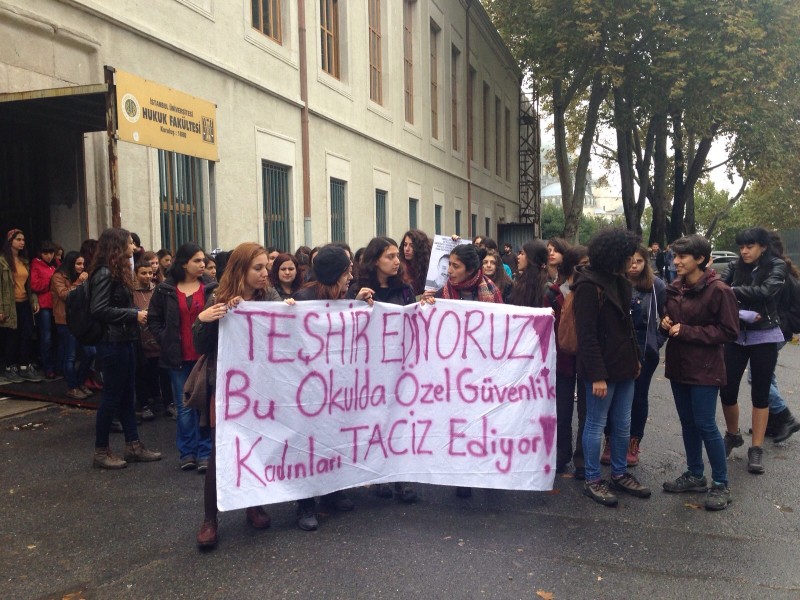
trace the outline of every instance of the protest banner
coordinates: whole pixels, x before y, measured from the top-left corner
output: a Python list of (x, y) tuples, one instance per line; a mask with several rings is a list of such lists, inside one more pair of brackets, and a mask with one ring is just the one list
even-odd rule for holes
[(218, 505), (221, 511), (306, 498), (356, 486), (397, 481), (522, 490), (552, 489), (555, 455), (555, 352), (552, 311), (488, 303), (439, 300), (433, 305), (396, 305), (342, 301), (305, 301), (292, 306), (275, 302), (243, 302), (220, 322), (215, 404)]
[(453, 249), (458, 245), (472, 243), (468, 240), (458, 238), (454, 240), (449, 236), (435, 235), (432, 245), (425, 285), (425, 290), (436, 291), (443, 287), (448, 278), (449, 255)]

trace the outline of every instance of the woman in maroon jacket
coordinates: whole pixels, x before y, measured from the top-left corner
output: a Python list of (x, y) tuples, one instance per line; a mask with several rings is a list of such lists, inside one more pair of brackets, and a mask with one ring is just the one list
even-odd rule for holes
[(667, 288), (666, 314), (661, 323), (662, 330), (668, 334), (665, 375), (670, 380), (677, 411), (680, 418), (687, 461), (687, 470), (675, 480), (664, 482), (663, 489), (668, 492), (705, 492), (707, 488), (701, 447), (705, 446), (712, 472), (712, 485), (708, 490), (704, 506), (709, 510), (722, 510), (732, 501), (728, 484), (725, 446), (715, 420), (717, 394), (726, 381), (724, 346), (738, 337), (738, 306), (733, 292), (712, 269), (706, 269), (712, 248), (706, 239), (698, 235), (691, 235), (675, 241), (672, 245), (678, 278)]

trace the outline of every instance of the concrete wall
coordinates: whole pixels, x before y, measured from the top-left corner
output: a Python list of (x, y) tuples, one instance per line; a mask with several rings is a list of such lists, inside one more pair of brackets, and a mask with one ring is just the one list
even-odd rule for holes
[[(462, 210), (461, 234), (466, 237), (470, 218), (468, 204), (466, 60), (477, 72), (474, 119), (475, 150), (471, 173), (471, 212), (478, 216), (478, 233), (483, 234), (487, 216), (494, 232), (499, 219), (515, 221), (518, 208), (518, 122), (519, 72), (479, 4), (472, 4), (469, 55), (466, 48), (466, 6), (461, 0), (418, 0), (413, 3), (415, 123), (405, 123), (403, 84), (403, 3), (399, 0), (383, 1), (383, 104), (377, 104), (369, 99), (367, 3), (339, 0), (343, 75), (338, 80), (320, 69), (319, 1), (306, 0), (308, 90), (310, 122), (311, 239), (304, 234), (298, 1), (283, 0), (283, 44), (278, 44), (250, 26), (250, 0), (130, 0), (115, 3), (98, 0), (0, 0), (0, 92), (102, 82), (104, 65), (110, 65), (216, 103), (220, 162), (214, 165), (215, 211), (210, 211), (204, 244), (229, 248), (242, 240), (263, 240), (261, 162), (267, 160), (290, 166), (292, 249), (300, 244), (318, 245), (330, 240), (330, 176), (347, 180), (348, 239), (354, 248), (365, 244), (375, 233), (375, 189), (388, 186), (388, 233), (398, 238), (408, 227), (408, 196), (419, 195), (419, 227), (434, 234), (434, 203), (443, 205), (443, 233), (453, 233), (455, 209)], [(145, 247), (160, 248), (157, 151), (122, 142), (118, 145), (123, 226), (139, 232)], [(110, 223), (105, 142), (102, 134), (87, 134), (85, 144), (89, 234), (94, 235)], [(430, 21), (438, 26), (439, 140), (431, 138), (430, 83)], [(459, 148), (454, 149), (451, 137), (451, 46), (459, 49), (458, 98)], [(482, 83), (490, 86), (489, 169), (483, 166)], [(495, 172), (495, 99), (501, 105), (501, 173)], [(505, 109), (511, 112), (510, 171), (505, 172)], [(206, 203), (211, 192), (206, 164)]]

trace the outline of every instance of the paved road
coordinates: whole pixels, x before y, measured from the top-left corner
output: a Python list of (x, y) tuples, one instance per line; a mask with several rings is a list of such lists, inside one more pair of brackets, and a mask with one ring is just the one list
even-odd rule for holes
[[(576, 599), (657, 598), (800, 599), (800, 487), (797, 483), (800, 434), (778, 446), (767, 442), (765, 476), (746, 473), (746, 448), (736, 449), (730, 465), (734, 504), (719, 514), (695, 508), (703, 495), (674, 496), (657, 492), (663, 480), (677, 475), (683, 467), (680, 433), (669, 389), (660, 370), (653, 382), (650, 418), (637, 475), (656, 490), (651, 500), (624, 498), (616, 510), (602, 507), (581, 496), (577, 481), (558, 476), (552, 493), (536, 493), (478, 490), (471, 500), (456, 500), (450, 487), (420, 486), (423, 500), (412, 507), (376, 498), (365, 488), (354, 491), (355, 513), (323, 515), (319, 532), (306, 533), (296, 529), (292, 504), (271, 505), (272, 529), (258, 532), (245, 526), (243, 510), (222, 515), (218, 550), (199, 554), (193, 541), (202, 516), (202, 476), (179, 472), (173, 444), (174, 421), (161, 420), (141, 426), (143, 440), (166, 451), (168, 459), (156, 464), (133, 465), (119, 473), (90, 469), (94, 413), (55, 406), (0, 421), (0, 588), (4, 598), (318, 598), (447, 598), (537, 598)], [(793, 409), (800, 414), (800, 348), (788, 345), (779, 358), (778, 376)]]

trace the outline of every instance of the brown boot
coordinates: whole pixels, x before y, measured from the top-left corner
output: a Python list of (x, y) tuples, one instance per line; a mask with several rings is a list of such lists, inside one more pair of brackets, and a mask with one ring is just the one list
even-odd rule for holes
[(105, 469), (121, 469), (126, 467), (127, 465), (126, 461), (113, 454), (109, 447), (103, 447), (101, 448), (96, 448), (93, 459), (93, 467)]
[(161, 460), (161, 452), (146, 449), (140, 440), (138, 440), (126, 444), (124, 455), (125, 462), (151, 462)]
[(631, 437), (629, 440), (629, 447), (627, 453), (627, 465), (630, 467), (639, 465), (639, 459), (640, 447), (639, 445), (640, 439), (636, 437)]
[(603, 450), (601, 454), (600, 463), (603, 465), (611, 465), (611, 446), (609, 437), (605, 435)]
[(260, 505), (253, 507), (246, 508), (246, 521), (253, 527), (257, 529), (264, 529), (269, 527), (271, 523), (271, 518)]
[(198, 547), (202, 549), (210, 549), (215, 547), (218, 541), (217, 528), (217, 521), (215, 520), (206, 519), (202, 524), (196, 539)]

